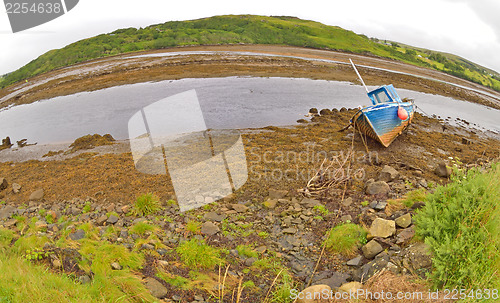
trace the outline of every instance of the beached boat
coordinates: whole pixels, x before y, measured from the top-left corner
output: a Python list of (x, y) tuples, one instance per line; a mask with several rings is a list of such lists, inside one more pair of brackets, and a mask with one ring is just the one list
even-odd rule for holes
[(353, 117), (350, 122), (354, 127), (364, 134), (381, 143), (384, 147), (388, 147), (404, 129), (408, 127), (412, 121), (414, 114), (414, 104), (412, 100), (402, 100), (397, 93), (393, 85), (385, 85), (369, 92), (367, 88), (353, 63), (351, 62), (354, 68), (366, 90), (369, 97), (373, 105), (360, 108)]

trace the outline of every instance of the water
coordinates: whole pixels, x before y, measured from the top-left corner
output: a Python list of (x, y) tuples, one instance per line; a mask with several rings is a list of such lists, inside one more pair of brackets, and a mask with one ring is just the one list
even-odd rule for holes
[[(101, 134), (109, 133), (118, 139), (128, 139), (128, 121), (140, 109), (164, 98), (190, 90), (195, 88), (207, 128), (256, 128), (271, 125), (277, 126), (294, 124), (306, 114), (311, 107), (322, 108), (352, 108), (370, 103), (363, 88), (346, 82), (289, 78), (228, 77), (226, 78), (202, 78), (160, 81), (119, 86), (91, 92), (85, 92), (39, 101), (31, 104), (16, 106), (0, 111), (0, 139), (10, 135), (13, 142), (26, 138), (31, 142), (36, 142), (40, 144), (70, 142), (83, 135), (97, 133)], [(500, 111), (480, 105), (436, 95), (426, 94), (408, 90), (398, 89), (400, 96), (415, 99), (417, 105), (426, 113), (447, 117), (464, 119), (484, 129), (500, 133)], [(165, 114), (164, 119), (172, 120), (179, 119), (174, 110)]]

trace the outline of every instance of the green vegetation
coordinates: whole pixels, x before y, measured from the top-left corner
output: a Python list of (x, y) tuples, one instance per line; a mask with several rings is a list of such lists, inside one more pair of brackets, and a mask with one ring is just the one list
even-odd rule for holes
[(155, 231), (156, 227), (147, 223), (148, 222), (138, 222), (131, 227), (129, 231), (130, 234), (144, 235), (147, 232), (151, 232)]
[(183, 263), (190, 268), (202, 268), (209, 269), (214, 267), (215, 265), (224, 263), (224, 260), (221, 258), (219, 250), (207, 244), (206, 244), (204, 240), (199, 240), (194, 238), (180, 244), (176, 249), (176, 251), (179, 255)]
[(21, 80), (58, 68), (97, 58), (137, 51), (188, 45), (244, 44), (273, 44), (336, 50), (354, 53), (373, 55), (397, 60), (416, 65), (436, 69), (492, 88), (500, 91), (500, 75), (457, 56), (391, 43), (383, 43), (375, 38), (371, 38), (334, 26), (329, 26), (313, 21), (303, 20), (293, 17), (272, 17), (248, 15), (227, 15), (187, 21), (173, 21), (138, 29), (134, 28), (120, 29), (108, 34), (103, 34), (73, 43), (61, 49), (51, 50), (19, 69), (0, 79), (0, 89)]
[(139, 216), (143, 216), (156, 213), (160, 210), (160, 203), (158, 197), (157, 197), (151, 193), (147, 193), (149, 194), (143, 194), (138, 197), (133, 205), (133, 209), (131, 211), (134, 215)]
[(334, 253), (338, 253), (343, 254), (347, 256), (351, 255), (362, 245), (366, 243), (366, 237), (367, 233), (361, 226), (351, 223), (346, 223), (333, 227), (329, 232), (327, 238), (324, 243), (325, 247), (330, 251)]
[(450, 184), (438, 187), (434, 193), (427, 196), (426, 204), (416, 216), (417, 235), (426, 241), (433, 253), (433, 265), (434, 269), (431, 277), (436, 287), (463, 289), (498, 289), (500, 285), (499, 271), (500, 267), (500, 197), (500, 164), (496, 163), (487, 173), (474, 169), (464, 172), (455, 167)]
[(329, 214), (329, 210), (323, 205), (317, 205), (313, 207), (313, 211), (314, 210), (318, 212), (323, 216), (328, 216)]
[(410, 207), (413, 206), (414, 203), (419, 202), (425, 201), (426, 197), (427, 194), (425, 189), (421, 188), (420, 189), (414, 190), (407, 193), (406, 194), (404, 198), (403, 202), (406, 207)]

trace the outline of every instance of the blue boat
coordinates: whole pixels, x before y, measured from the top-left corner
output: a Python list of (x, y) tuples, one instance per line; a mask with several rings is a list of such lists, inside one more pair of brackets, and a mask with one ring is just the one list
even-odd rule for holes
[(353, 64), (355, 70), (362, 82), (373, 105), (360, 108), (350, 121), (352, 125), (362, 133), (381, 143), (384, 147), (388, 147), (396, 138), (400, 134), (409, 126), (412, 121), (414, 114), (414, 104), (413, 100), (402, 100), (397, 93), (393, 85), (385, 85), (371, 91), (368, 90), (356, 68)]

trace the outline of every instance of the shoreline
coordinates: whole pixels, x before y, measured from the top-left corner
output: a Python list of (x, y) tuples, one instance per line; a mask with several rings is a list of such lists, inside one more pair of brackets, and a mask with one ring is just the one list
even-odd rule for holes
[[(0, 91), (1, 109), (11, 105), (27, 104), (40, 100), (87, 91), (92, 91), (115, 86), (152, 81), (170, 80), (186, 78), (205, 78), (239, 76), (272, 77), (286, 77), (344, 81), (358, 84), (359, 81), (348, 64), (348, 59), (353, 58), (360, 70), (367, 85), (378, 85), (393, 83), (396, 87), (445, 96), (480, 104), (500, 109), (500, 94), (485, 87), (436, 71), (385, 59), (330, 51), (281, 46), (253, 45), (203, 46), (184, 47), (124, 54), (118, 56), (102, 58), (53, 71), (30, 79), (28, 83), (18, 83)], [(221, 52), (210, 54), (193, 54), (183, 55), (182, 52), (198, 52), (196, 51)], [(175, 56), (146, 56), (152, 54), (171, 53), (181, 53)], [(478, 89), (498, 97), (497, 99), (469, 89)], [(251, 55), (242, 55), (237, 52), (255, 53)], [(321, 60), (338, 61), (342, 63), (326, 62)], [(450, 85), (439, 81), (446, 81), (454, 84)], [(462, 88), (455, 85), (460, 85), (466, 88)]]

